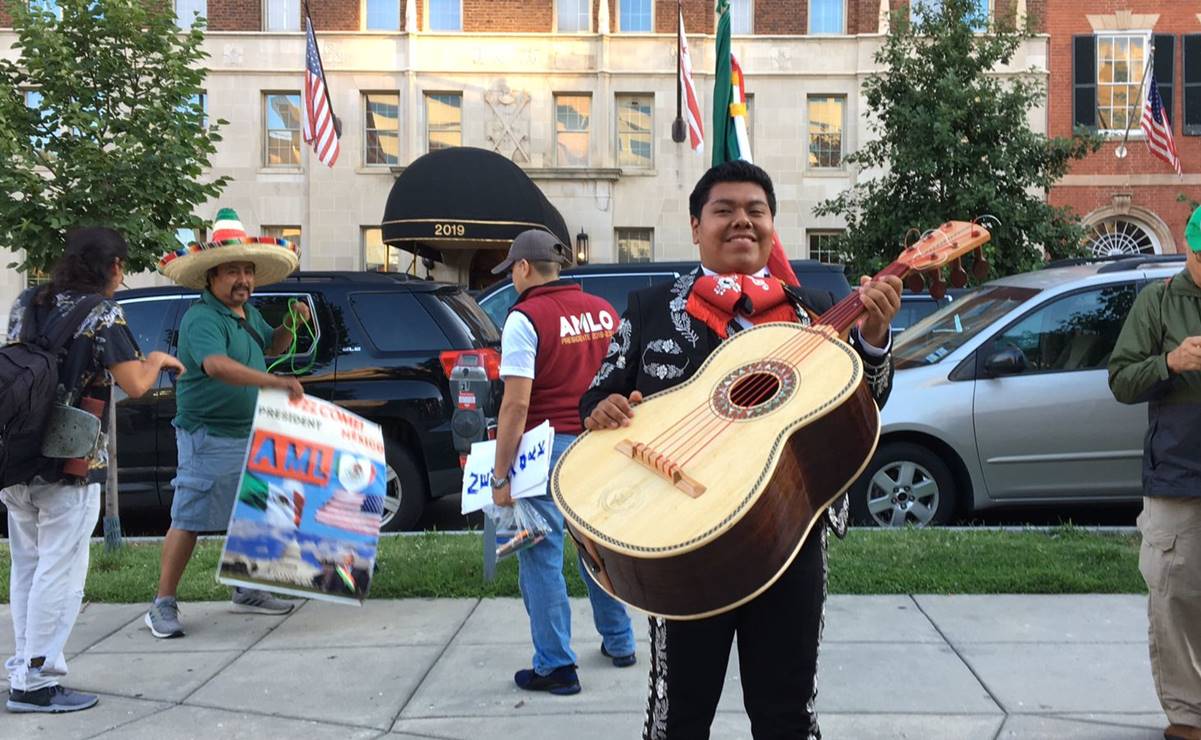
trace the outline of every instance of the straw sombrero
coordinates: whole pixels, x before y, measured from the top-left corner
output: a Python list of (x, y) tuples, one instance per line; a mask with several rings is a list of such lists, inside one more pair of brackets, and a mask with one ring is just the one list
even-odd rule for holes
[(157, 270), (178, 285), (201, 290), (206, 287), (206, 271), (220, 264), (231, 262), (252, 262), (255, 266), (255, 284), (260, 287), (281, 281), (299, 267), (299, 248), (290, 241), (273, 237), (249, 237), (233, 209), (223, 208), (218, 213), (210, 241), (203, 243), (194, 242), (165, 254), (158, 261)]

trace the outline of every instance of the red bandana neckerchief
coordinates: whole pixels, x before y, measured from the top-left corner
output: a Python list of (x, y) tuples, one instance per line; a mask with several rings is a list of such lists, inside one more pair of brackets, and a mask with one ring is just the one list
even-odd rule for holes
[(703, 275), (696, 279), (686, 305), (686, 310), (689, 315), (704, 323), (723, 339), (728, 337), (730, 323), (737, 317), (741, 317), (756, 325), (775, 321), (797, 321), (797, 314), (788, 299), (781, 281), (771, 277), (761, 277), (739, 274)]

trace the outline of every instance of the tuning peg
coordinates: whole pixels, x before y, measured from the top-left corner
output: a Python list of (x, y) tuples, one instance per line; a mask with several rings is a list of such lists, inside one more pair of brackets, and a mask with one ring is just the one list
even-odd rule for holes
[(984, 255), (983, 248), (975, 250), (975, 257), (972, 270), (974, 275), (977, 279), (982, 281), (987, 278), (989, 271), (989, 264)]
[(950, 273), (950, 283), (953, 288), (963, 288), (967, 283), (968, 276), (962, 265), (960, 257), (953, 261)]
[(929, 281), (929, 294), (936, 300), (940, 300), (945, 296), (946, 288), (946, 283), (942, 281), (941, 274), (937, 269), (927, 274)]
[(925, 291), (925, 281), (921, 273), (917, 272), (911, 272), (904, 280), (905, 287), (909, 289), (911, 292), (918, 293)]

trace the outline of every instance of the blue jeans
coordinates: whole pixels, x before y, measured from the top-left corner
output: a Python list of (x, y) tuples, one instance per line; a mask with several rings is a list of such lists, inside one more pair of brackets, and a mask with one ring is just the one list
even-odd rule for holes
[[(531, 548), (518, 552), (520, 589), (529, 619), (534, 650), (532, 667), (540, 675), (548, 675), (558, 667), (576, 664), (577, 658), (571, 647), (571, 614), (563, 571), (564, 524), (562, 515), (550, 495), (522, 499), (534, 507), (550, 526), (550, 531), (543, 541)], [(624, 606), (606, 593), (592, 580), (577, 557), (577, 564), (588, 589), (595, 626), (602, 639), (605, 650), (614, 657), (635, 653), (635, 642), (630, 620)], [(551, 470), (574, 439), (574, 435), (555, 434), (550, 463)]]

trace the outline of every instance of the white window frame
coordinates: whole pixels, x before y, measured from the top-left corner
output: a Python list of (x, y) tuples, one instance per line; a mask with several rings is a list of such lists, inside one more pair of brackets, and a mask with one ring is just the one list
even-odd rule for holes
[[(934, 4), (938, 6), (942, 6), (944, 0), (910, 0), (909, 11), (909, 18), (911, 22), (916, 19), (917, 7), (929, 4)], [(995, 17), (996, 0), (986, 0), (987, 25), (984, 29), (978, 28), (974, 30), (980, 33), (984, 33), (988, 31)], [(844, 27), (845, 25), (845, 4), (844, 6)]]
[[(263, 0), (262, 5), (262, 27), (265, 32), (288, 33), (295, 33), (303, 30), (302, 17), (302, 0)], [(294, 2), (296, 5), (296, 12), (292, 21), (296, 24), (295, 28), (286, 27), (282, 28), (272, 28), (270, 23), (271, 13), (271, 4), (274, 2), (281, 2), (287, 5)]]
[[(620, 264), (648, 264), (655, 262), (655, 229), (652, 227), (616, 227), (614, 230), (614, 262)], [(641, 261), (621, 262), (620, 243), (623, 231), (628, 232), (636, 231), (649, 233), (649, 256), (647, 261)]]
[(755, 32), (755, 0), (746, 0), (748, 16), (749, 30), (743, 31), (734, 30), (733, 14), (734, 10), (732, 0), (731, 3), (731, 31), (732, 35), (753, 35)]
[[(382, 242), (382, 227), (374, 225), (361, 225), (360, 230), (360, 264), (363, 271), (375, 272), (376, 270), (369, 268), (367, 257), (368, 242), (367, 237), (369, 232), (375, 231), (380, 233), (380, 241), (385, 251), (384, 272), (396, 274), (401, 273), (417, 276), (417, 254), (396, 245), (392, 245)], [(391, 265), (387, 262), (394, 249), (398, 254), (397, 266), (401, 269), (395, 271), (391, 270)]]
[[(845, 159), (847, 155), (848, 98), (845, 93), (813, 93), (806, 96), (805, 117), (805, 132), (804, 165), (806, 170), (818, 172), (838, 172), (845, 171)], [(840, 129), (840, 140), (839, 163), (835, 166), (812, 165), (809, 160), (811, 151), (810, 146), (812, 133), (811, 102), (816, 99), (836, 99), (842, 101), (842, 111)]]
[[(1103, 88), (1114, 88), (1129, 86), (1134, 89), (1134, 97), (1127, 100), (1130, 110), (1129, 133), (1132, 138), (1141, 139), (1146, 137), (1139, 124), (1142, 106), (1142, 91), (1140, 85), (1143, 81), (1143, 73), (1146, 68), (1148, 55), (1152, 53), (1152, 32), (1148, 30), (1129, 30), (1121, 31), (1094, 33), (1094, 54), (1095, 58), (1094, 81), (1096, 92), (1097, 134), (1107, 137), (1126, 135), (1126, 128), (1111, 129), (1102, 126), (1103, 119), (1101, 101), (1101, 92)], [(1128, 83), (1102, 83), (1100, 76), (1102, 61), (1100, 50), (1102, 38), (1117, 39), (1121, 38), (1142, 40), (1144, 52), (1143, 69), (1131, 70), (1133, 76)], [(1112, 105), (1105, 109), (1112, 112)]]
[(841, 6), (841, 27), (839, 31), (831, 32), (817, 32), (812, 30), (813, 18), (812, 1), (808, 7), (806, 34), (814, 36), (824, 36), (847, 35), (848, 13), (847, 0), (838, 0)]
[[(805, 235), (806, 257), (808, 259), (822, 261), (813, 254), (811, 240), (813, 237), (834, 236), (841, 236), (846, 233), (846, 229), (829, 228), (831, 229), (813, 229), (807, 230)], [(828, 263), (822, 262), (825, 264), (843, 264), (837, 259), (833, 262)], [(835, 258), (844, 256), (842, 255), (834, 255)], [(829, 250), (820, 250), (824, 252)]]
[[(174, 8), (177, 26), (182, 29), (190, 29), (194, 19), (190, 14), (188, 18), (181, 17), (181, 0), (176, 0), (174, 0)], [(203, 6), (199, 15), (203, 18), (207, 18), (208, 8), (207, 0), (182, 0), (191, 6), (200, 5)], [(190, 6), (189, 11), (194, 11), (197, 9)]]
[(421, 114), (424, 125), (424, 149), (427, 154), (431, 151), (430, 146), (431, 139), (430, 133), (429, 100), (431, 96), (457, 96), (459, 100), (459, 146), (463, 146), (463, 103), (464, 95), (463, 91), (445, 90), (423, 90), (422, 95), (422, 107)]
[[(399, 92), (388, 90), (363, 90), (360, 95), (361, 105), (361, 119), (362, 123), (361, 130), (362, 145), (361, 150), (361, 160), (364, 167), (375, 168), (389, 168), (400, 164), (400, 110), (401, 100)], [(368, 134), (368, 96), (386, 96), (391, 95), (396, 97), (397, 113), (395, 134), (397, 143), (397, 160), (396, 164), (376, 163), (368, 162), (367, 152)], [(371, 130), (384, 131), (389, 130), (377, 128)]]
[(401, 31), (403, 27), (402, 20), (403, 7), (404, 0), (387, 0), (396, 6), (395, 27), (377, 29), (373, 29), (368, 26), (368, 8), (369, 4), (373, 0), (361, 0), (360, 10), (361, 24), (361, 30), (366, 32), (379, 33), (397, 32)]
[[(560, 9), (561, 3), (565, 0), (554, 0), (553, 5), (553, 14), (552, 23), (554, 33), (569, 34), (579, 34), (592, 33), (593, 28), (592, 19), (592, 0), (575, 0), (578, 8), (581, 2), (586, 6), (585, 13), (586, 27), (580, 30), (574, 31), (562, 31), (559, 27)], [(599, 0), (602, 2), (608, 1), (606, 0)]]
[[(303, 107), (303, 96), (301, 90), (262, 90), (261, 95), (261, 104), (262, 116), (261, 120), (262, 166), (267, 169), (298, 169), (304, 167), (304, 160), (303, 121), (299, 121), (297, 130), (300, 134), (300, 153), (295, 163), (281, 164), (274, 164), (269, 161), (269, 132), (273, 129), (269, 128), (269, 98), (273, 96), (298, 96)], [(291, 131), (295, 129), (274, 129)]]
[[(589, 91), (564, 91), (552, 93), (551, 127), (552, 137), (553, 157), (556, 167), (562, 167), (576, 169), (587, 168), (591, 166), (592, 162), (593, 128), (591, 124), (595, 119), (594, 95)], [(583, 165), (565, 164), (559, 161), (558, 131), (557, 127), (558, 121), (557, 115), (558, 101), (561, 98), (574, 97), (585, 97), (589, 99), (588, 127), (584, 130), (587, 134), (587, 146), (586, 150), (587, 160)], [(580, 133), (575, 131), (566, 133)]]
[(654, 33), (655, 29), (656, 7), (655, 0), (648, 0), (650, 4), (649, 14), (650, 22), (650, 27), (646, 30), (627, 30), (621, 26), (622, 12), (621, 4), (622, 0), (618, 0), (616, 4), (616, 24), (620, 33)]
[(448, 33), (463, 32), (464, 24), (464, 9), (462, 0), (458, 0), (459, 6), (459, 11), (458, 15), (459, 21), (459, 27), (456, 29), (442, 29), (436, 30), (432, 29), (430, 24), (431, 18), (431, 5), (438, 0), (424, 0), (423, 26), (425, 31), (436, 33)]
[[(614, 160), (619, 168), (643, 171), (654, 169), (656, 157), (655, 98), (654, 93), (641, 93), (619, 92), (614, 95)], [(648, 131), (650, 139), (650, 158), (646, 165), (623, 165), (621, 161), (621, 119), (622, 101), (630, 99), (649, 102), (650, 112), (650, 125)]]

